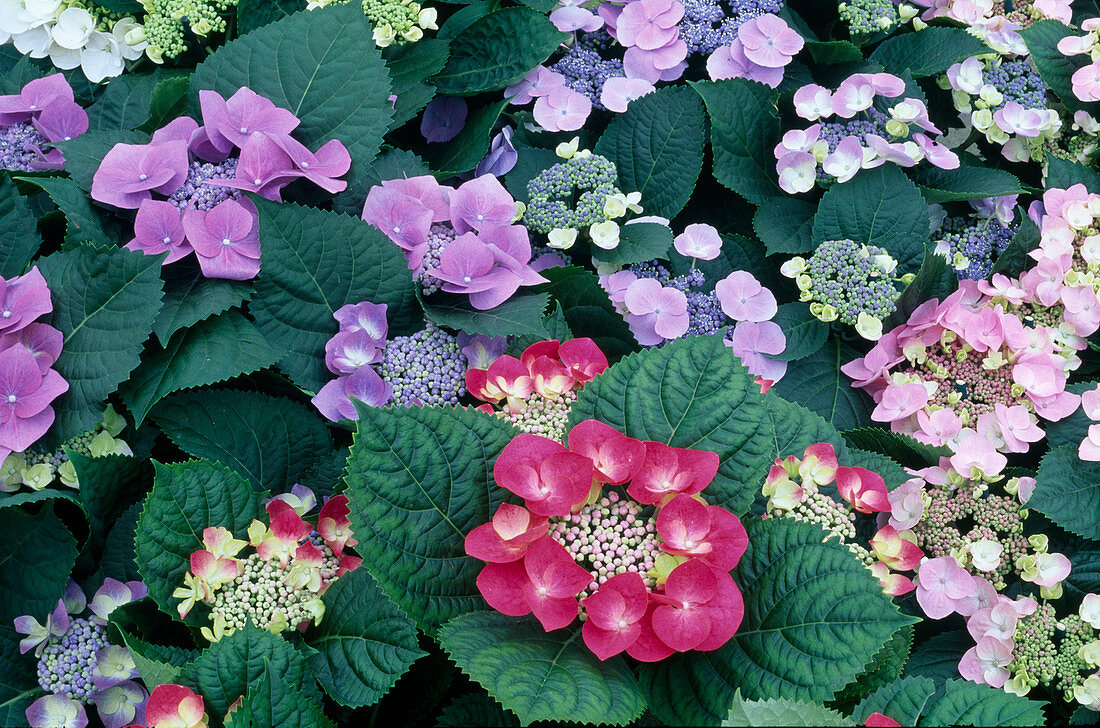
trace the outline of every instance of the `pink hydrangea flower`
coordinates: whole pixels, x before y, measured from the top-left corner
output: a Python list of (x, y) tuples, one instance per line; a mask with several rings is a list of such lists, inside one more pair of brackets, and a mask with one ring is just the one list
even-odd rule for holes
[(640, 78), (612, 77), (605, 82), (601, 91), (600, 101), (608, 110), (620, 113), (625, 112), (631, 102), (654, 91), (655, 87), (650, 81)]
[(738, 39), (742, 42), (745, 55), (749, 60), (761, 66), (772, 68), (780, 68), (789, 64), (795, 54), (801, 51), (804, 45), (804, 39), (787, 25), (786, 21), (774, 14), (764, 14), (744, 22), (738, 29)]
[(682, 255), (703, 260), (712, 260), (720, 254), (722, 245), (722, 240), (716, 228), (708, 224), (694, 223), (688, 225), (683, 232), (674, 239), (674, 247)]
[(969, 595), (974, 590), (974, 578), (951, 557), (947, 556), (931, 559), (925, 559), (921, 562), (918, 572), (916, 595), (919, 604), (927, 616), (933, 619), (941, 619), (955, 612), (959, 600)]
[(743, 45), (740, 39), (735, 39), (731, 44), (717, 48), (709, 57), (706, 64), (709, 77), (714, 81), (735, 78), (746, 78), (776, 88), (782, 81), (784, 74), (784, 68), (764, 66), (753, 62), (745, 54)]
[(959, 664), (960, 675), (966, 679), (981, 684), (987, 684), (994, 688), (1002, 688), (1012, 673), (1007, 669), (1013, 660), (1012, 642), (988, 636), (980, 639), (975, 647), (970, 648), (964, 655)]
[(787, 362), (771, 358), (782, 353), (786, 347), (786, 338), (780, 326), (771, 321), (755, 322), (744, 321), (736, 325), (731, 336), (725, 342), (740, 359), (750, 373), (760, 377), (770, 386), (781, 379), (786, 374)]
[(566, 131), (575, 131), (583, 126), (592, 109), (592, 102), (588, 97), (567, 87), (562, 86), (553, 89), (548, 93), (536, 99), (533, 112), (535, 121), (546, 130), (551, 132)]
[(192, 207), (183, 215), (183, 224), (188, 240), (194, 249), (204, 275), (208, 277), (236, 280), (247, 280), (252, 278), (260, 271), (260, 251), (258, 217), (254, 206), (247, 198), (240, 201), (226, 200), (207, 212)]
[(744, 321), (757, 322), (768, 321), (777, 313), (777, 302), (771, 291), (761, 285), (753, 275), (746, 271), (735, 271), (715, 284), (715, 292), (724, 313), (732, 319), (739, 322)]
[(630, 314), (628, 322), (638, 341), (644, 345), (657, 344), (664, 340), (676, 339), (685, 334), (689, 324), (686, 295), (680, 290), (670, 287), (662, 286), (660, 282), (651, 278), (643, 278), (632, 283), (626, 291), (624, 302)]

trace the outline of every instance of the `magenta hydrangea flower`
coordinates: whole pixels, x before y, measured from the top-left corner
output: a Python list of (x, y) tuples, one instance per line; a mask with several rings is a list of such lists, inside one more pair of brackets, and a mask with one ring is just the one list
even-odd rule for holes
[(208, 277), (224, 278), (234, 280), (247, 280), (255, 277), (260, 268), (260, 250), (257, 213), (254, 206), (246, 197), (239, 201), (227, 200), (208, 212), (192, 208), (183, 215), (183, 225), (189, 241), (194, 248), (204, 275)]
[(36, 266), (25, 274), (11, 279), (0, 278), (0, 334), (13, 333), (25, 327), (39, 317), (52, 311), (52, 303), (46, 281)]
[(351, 157), (346, 147), (337, 139), (329, 140), (314, 153), (292, 137), (287, 135), (273, 135), (272, 139), (289, 158), (297, 173), (292, 177), (303, 177), (330, 193), (337, 193), (347, 189), (347, 182), (337, 178), (347, 173), (351, 164)]
[(420, 126), (421, 135), (430, 143), (437, 143), (450, 141), (458, 135), (464, 127), (468, 112), (468, 105), (463, 98), (455, 96), (438, 96), (430, 102), (424, 110)]
[(277, 107), (272, 101), (247, 88), (240, 88), (228, 101), (215, 91), (203, 90), (199, 92), (200, 105), (207, 137), (212, 145), (221, 152), (228, 152), (234, 147), (242, 148), (253, 133), (262, 132), (273, 135), (289, 135), (301, 122), (291, 111)]
[(281, 189), (301, 175), (290, 157), (273, 137), (265, 133), (257, 132), (249, 136), (242, 147), (234, 178), (208, 180), (207, 184), (254, 192), (267, 199), (274, 201), (281, 201)]

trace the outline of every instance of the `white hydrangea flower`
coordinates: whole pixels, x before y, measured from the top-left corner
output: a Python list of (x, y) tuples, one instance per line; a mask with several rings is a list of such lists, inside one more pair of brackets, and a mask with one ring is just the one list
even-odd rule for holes
[(51, 30), (51, 36), (54, 43), (65, 49), (78, 50), (84, 47), (95, 29), (95, 20), (89, 12), (83, 8), (71, 7), (61, 12)]

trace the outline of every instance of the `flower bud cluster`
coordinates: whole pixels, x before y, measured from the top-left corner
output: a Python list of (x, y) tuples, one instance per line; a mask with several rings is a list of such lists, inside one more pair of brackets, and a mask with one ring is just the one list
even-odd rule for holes
[(454, 405), (467, 393), (464, 384), (467, 361), (460, 349), (457, 338), (429, 321), (424, 330), (410, 336), (397, 336), (387, 342), (380, 368), (381, 378), (392, 387), (392, 403), (405, 406), (425, 406)]
[(794, 279), (800, 291), (800, 301), (809, 302), (811, 313), (820, 320), (827, 322), (838, 320), (842, 323), (853, 326), (861, 336), (870, 340), (880, 339), (882, 332), (882, 323), (894, 310), (904, 279), (895, 277), (897, 262), (884, 248), (856, 243), (850, 240), (831, 240), (820, 243), (808, 261), (798, 256), (790, 260), (779, 269), (783, 274)]
[(155, 64), (178, 56), (188, 49), (184, 26), (201, 39), (213, 34), (222, 34), (226, 32), (228, 14), (234, 12), (239, 0), (142, 0), (146, 11), (144, 31), (145, 39), (148, 44), (144, 51)]
[(889, 32), (897, 26), (900, 20), (897, 8), (891, 0), (845, 0), (838, 5), (839, 18), (848, 25), (850, 34), (854, 36), (869, 35), (880, 32)]
[(75, 470), (65, 450), (91, 457), (100, 457), (113, 454), (130, 456), (134, 453), (126, 442), (117, 437), (126, 426), (126, 422), (109, 404), (105, 410), (103, 420), (92, 429), (67, 441), (55, 451), (46, 452), (32, 448), (22, 453), (12, 453), (0, 465), (0, 492), (12, 492), (22, 485), (34, 490), (40, 490), (58, 480), (65, 486), (78, 489), (79, 484)]
[(1005, 223), (994, 216), (983, 218), (957, 217), (946, 220), (938, 233), (942, 236), (935, 243), (935, 252), (947, 258), (960, 280), (965, 279), (977, 281), (987, 279), (992, 272), (993, 265), (997, 258), (1007, 247), (1019, 226)]
[(1020, 618), (1012, 637), (1014, 643), (1012, 663), (1006, 667), (1013, 675), (1005, 689), (1023, 696), (1040, 685), (1062, 693), (1065, 700), (1090, 705), (1086, 680), (1100, 668), (1100, 635), (1094, 625), (1087, 622), (1075, 613), (1058, 619), (1054, 605), (1044, 602), (1032, 614)]
[[(222, 527), (209, 527), (203, 530), (203, 548), (191, 554), (189, 571), (184, 574), (184, 585), (173, 591), (173, 597), (182, 600), (177, 608), (181, 617), (186, 617), (198, 602), (209, 604), (208, 624), (201, 627), (202, 634), (212, 643), (250, 623), (275, 634), (321, 622), (324, 613), (323, 594), (332, 583), (345, 573), (358, 567), (361, 560), (345, 550), (356, 545), (348, 517), (349, 510), (346, 496), (340, 495), (327, 499), (320, 510), (315, 525), (303, 519), (318, 503), (311, 489), (296, 484), (292, 491), (269, 500), (266, 507), (269, 525), (255, 519), (248, 529), (249, 542), (235, 539), (230, 531)], [(237, 554), (250, 545), (255, 551), (242, 557)]]
[[(437, 11), (433, 8), (425, 8), (419, 3), (409, 0), (361, 0), (362, 9), (374, 28), (373, 37), (377, 46), (383, 48), (393, 45), (399, 45), (420, 40), (424, 35), (423, 31), (428, 29), (437, 30)], [(331, 5), (344, 4), (350, 0), (309, 0), (306, 8), (310, 10)]]

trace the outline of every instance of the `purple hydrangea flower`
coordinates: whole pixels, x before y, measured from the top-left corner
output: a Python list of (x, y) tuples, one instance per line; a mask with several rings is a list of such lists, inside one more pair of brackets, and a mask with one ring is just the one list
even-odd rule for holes
[(215, 91), (203, 90), (199, 92), (200, 105), (206, 134), (211, 144), (220, 151), (227, 152), (234, 147), (243, 148), (253, 133), (260, 132), (272, 135), (289, 135), (301, 122), (291, 111), (277, 107), (272, 101), (247, 88), (241, 88), (227, 101)]
[(489, 337), (483, 334), (471, 335), (461, 331), (456, 338), (462, 354), (466, 357), (469, 367), (477, 369), (487, 369), (491, 363), (504, 354), (507, 344), (507, 337)]
[(515, 201), (494, 175), (483, 175), (463, 184), (450, 194), (449, 205), (451, 221), (456, 231), (460, 234), (473, 230), (481, 231), (487, 228), (509, 226), (516, 214)]
[(93, 177), (91, 196), (98, 201), (126, 209), (138, 209), (143, 200), (152, 198), (151, 192), (156, 191), (166, 195), (170, 194), (183, 183), (187, 176), (189, 163), (186, 143), (179, 141), (167, 141), (142, 145), (116, 144), (105, 156)]
[(260, 250), (257, 212), (252, 202), (244, 198), (240, 201), (227, 200), (208, 212), (196, 209), (188, 209), (183, 216), (183, 224), (189, 243), (194, 247), (204, 276), (236, 280), (247, 280), (255, 277), (260, 268)]
[(256, 193), (267, 199), (281, 202), (281, 189), (298, 177), (302, 176), (291, 157), (275, 139), (272, 135), (261, 132), (257, 132), (250, 135), (243, 144), (236, 168), (236, 176), (231, 179), (208, 179), (207, 184), (238, 189)]
[(388, 305), (384, 304), (376, 304), (369, 302), (363, 302), (356, 304), (345, 304), (334, 313), (334, 317), (339, 324), (341, 332), (351, 332), (364, 331), (373, 339), (378, 342), (384, 342), (387, 336), (388, 326), (386, 316)]
[(44, 435), (54, 420), (55, 414), (50, 403), (70, 388), (64, 377), (51, 368), (43, 373), (34, 355), (22, 346), (13, 346), (0, 352), (0, 453), (6, 457), (9, 451), (22, 452)]
[(334, 422), (343, 419), (356, 420), (358, 416), (351, 399), (358, 400), (368, 405), (378, 407), (386, 405), (392, 397), (392, 388), (372, 367), (364, 367), (346, 376), (342, 376), (327, 383), (311, 401), (324, 416)]
[(454, 96), (438, 96), (430, 102), (424, 110), (420, 127), (421, 133), (429, 143), (446, 142), (456, 137), (464, 127), (468, 112), (468, 107), (466, 102), (463, 98)]
[(14, 332), (26, 326), (39, 317), (52, 311), (50, 292), (43, 276), (35, 265), (26, 274), (10, 279), (0, 278), (0, 334)]
[(476, 177), (486, 175), (503, 176), (513, 169), (518, 160), (518, 154), (511, 141), (514, 131), (513, 127), (506, 126), (494, 136), (489, 151), (476, 167), (474, 173)]
[(171, 263), (191, 253), (193, 249), (186, 239), (180, 210), (170, 202), (150, 199), (141, 201), (135, 221), (134, 230), (135, 237), (125, 247), (148, 254), (169, 253), (164, 263)]
[(43, 323), (32, 323), (17, 331), (0, 336), (0, 351), (16, 345), (21, 346), (34, 356), (43, 374), (50, 368), (60, 355), (63, 343), (63, 335), (55, 328)]
[(787, 362), (770, 358), (783, 352), (786, 345), (786, 340), (781, 328), (772, 321), (755, 322), (743, 321), (735, 327), (731, 338), (725, 342), (742, 361), (750, 373), (774, 383), (783, 377), (787, 368)]

